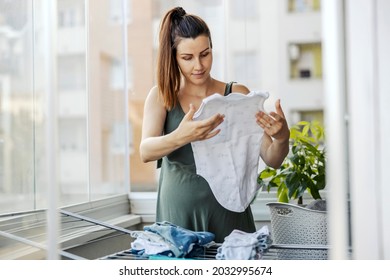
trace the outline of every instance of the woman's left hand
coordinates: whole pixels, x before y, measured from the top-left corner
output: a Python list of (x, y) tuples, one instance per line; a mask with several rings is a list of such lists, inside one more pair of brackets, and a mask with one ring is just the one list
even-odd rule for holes
[(290, 136), (290, 131), (281, 106), (280, 103), (280, 98), (275, 103), (276, 112), (271, 112), (268, 114), (260, 110), (256, 115), (256, 121), (263, 129), (266, 134), (279, 141), (288, 141)]

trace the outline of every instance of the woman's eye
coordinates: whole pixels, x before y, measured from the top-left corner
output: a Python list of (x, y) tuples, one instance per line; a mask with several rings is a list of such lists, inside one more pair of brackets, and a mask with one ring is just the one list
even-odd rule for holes
[(182, 59), (187, 61), (192, 59), (190, 58), (192, 57), (182, 57)]
[(203, 53), (201, 56), (201, 57), (205, 57), (209, 55), (208, 51), (207, 53)]

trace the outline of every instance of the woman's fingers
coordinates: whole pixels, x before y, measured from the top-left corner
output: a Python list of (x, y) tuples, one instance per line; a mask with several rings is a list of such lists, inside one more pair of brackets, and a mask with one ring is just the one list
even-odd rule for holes
[(281, 105), (280, 99), (278, 99), (275, 103), (276, 113), (281, 116), (285, 119), (285, 116), (283, 111)]
[(205, 127), (205, 128), (209, 127), (212, 129), (216, 128), (218, 125), (222, 123), (224, 119), (224, 115), (220, 114), (215, 114), (215, 115), (209, 118), (199, 122), (200, 127)]
[(207, 119), (197, 122), (199, 133), (200, 131), (200, 138), (203, 139), (208, 139), (215, 136), (216, 135), (220, 132), (220, 129), (216, 129), (224, 120), (224, 115), (220, 114), (217, 114)]
[(188, 120), (186, 121), (192, 120), (194, 115), (196, 111), (195, 106), (191, 103), (189, 106), (189, 111), (185, 115), (183, 119)]

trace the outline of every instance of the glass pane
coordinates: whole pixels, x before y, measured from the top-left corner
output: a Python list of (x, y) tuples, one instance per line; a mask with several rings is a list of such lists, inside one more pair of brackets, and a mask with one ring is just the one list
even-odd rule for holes
[[(129, 61), (125, 66), (124, 55), (123, 11), (123, 1), (113, 0), (90, 2), (88, 23), (89, 49), (88, 55), (89, 111), (88, 119), (90, 171), (90, 193), (93, 200), (116, 194), (128, 192), (128, 187), (125, 179), (128, 157), (126, 153), (126, 133), (134, 130), (128, 123), (126, 100), (124, 91), (126, 84), (132, 84), (133, 79), (128, 77), (125, 84), (125, 71), (132, 65)], [(129, 10), (126, 14), (128, 22), (131, 7), (127, 5)], [(131, 146), (133, 135), (129, 133), (130, 144)], [(126, 73), (132, 73), (131, 69)]]
[(128, 13), (135, 15), (129, 23), (128, 30), (128, 48), (130, 81), (129, 86), (129, 114), (131, 137), (130, 171), (131, 191), (156, 191), (157, 174), (156, 163), (154, 162), (145, 164), (140, 160), (139, 147), (140, 143), (144, 101), (149, 91), (155, 85), (155, 59), (158, 41), (158, 27), (160, 16), (160, 9), (162, 6), (162, 1), (129, 1), (130, 7), (133, 12)]
[[(58, 0), (55, 4), (57, 11), (52, 18), (56, 24), (50, 27), (54, 40), (54, 70), (56, 99), (55, 114), (49, 117), (54, 119), (56, 132), (56, 159), (61, 205), (73, 204), (127, 192), (126, 172), (130, 172), (131, 191), (156, 191), (158, 172), (155, 162), (145, 164), (140, 161), (139, 150), (144, 101), (149, 91), (156, 84), (155, 77), (158, 30), (160, 20), (167, 10), (175, 6), (183, 6), (187, 12), (199, 15), (209, 24), (212, 33), (214, 58), (212, 76), (225, 82), (233, 80), (246, 85), (252, 89), (262, 89), (260, 67), (264, 58), (260, 51), (262, 36), (251, 36), (259, 33), (261, 7), (252, 0), (244, 0), (240, 13), (233, 13), (238, 4), (237, 0), (189, 1), (127, 1), (128, 10), (123, 13), (123, 0), (86, 1), (82, 0)], [(0, 0), (0, 109), (0, 161), (1, 199), (12, 196), (11, 209), (31, 209), (45, 207), (46, 194), (45, 161), (45, 100), (46, 96), (45, 62), (48, 56), (45, 41), (46, 27), (42, 13), (42, 1), (12, 1)], [(306, 59), (300, 64), (291, 64), (291, 73), (310, 60), (313, 77), (321, 77), (320, 44), (315, 44), (310, 48), (300, 48)], [(126, 16), (128, 42), (124, 45), (123, 14)], [(127, 144), (130, 149), (130, 169), (127, 165)], [(4, 208), (11, 207), (5, 203), (11, 201), (7, 198), (3, 204)], [(127, 45), (128, 59), (124, 60)], [(13, 203), (19, 198), (24, 203)], [(126, 84), (129, 92), (124, 93)], [(242, 14), (254, 15), (246, 17)]]
[(32, 69), (33, 65), (32, 26), (32, 9), (30, 1), (18, 0), (12, 1), (0, 0), (0, 213), (29, 210), (34, 207), (34, 134), (34, 111), (33, 76)]
[[(89, 8), (88, 13), (91, 17), (85, 20), (86, 8), (84, 0), (57, 0), (53, 5), (57, 12), (51, 14), (50, 19), (54, 24), (47, 24), (44, 1), (12, 1), (0, 0), (0, 173), (1, 212), (12, 212), (47, 207), (47, 150), (46, 129), (48, 120), (54, 121), (54, 132), (49, 141), (53, 141), (55, 147), (54, 158), (59, 192), (60, 206), (78, 203), (127, 192), (128, 188), (125, 184), (125, 164), (127, 160), (125, 134), (134, 131), (128, 124), (124, 91), (124, 44), (123, 21), (112, 20), (108, 7), (114, 3), (114, 12), (119, 10), (115, 8), (124, 1), (100, 1)], [(54, 106), (52, 115), (47, 116), (47, 107), (49, 94), (53, 94)], [(48, 77), (47, 66), (54, 65), (50, 72), (54, 85), (52, 89), (48, 90)], [(133, 75), (133, 62), (129, 59), (127, 73)], [(133, 86), (135, 81), (131, 75), (126, 83)], [(129, 5), (128, 22), (131, 14)], [(88, 38), (90, 43), (87, 49)]]
[(86, 42), (88, 33), (87, 32), (85, 22), (85, 5), (84, 0), (57, 0), (57, 25), (54, 31), (57, 39), (54, 61), (55, 59), (57, 78), (56, 89), (57, 97), (56, 124), (58, 135), (57, 148), (58, 182), (60, 201), (61, 206), (88, 201), (89, 196), (88, 179), (87, 128), (88, 117), (87, 100), (87, 72), (86, 61), (87, 53)]

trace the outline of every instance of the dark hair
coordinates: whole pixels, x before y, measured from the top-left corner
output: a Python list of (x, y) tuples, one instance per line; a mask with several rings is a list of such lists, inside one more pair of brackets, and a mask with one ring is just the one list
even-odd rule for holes
[(163, 99), (165, 107), (169, 110), (176, 106), (178, 101), (177, 94), (180, 88), (180, 72), (177, 64), (176, 57), (177, 46), (182, 38), (190, 38), (194, 39), (201, 35), (205, 35), (209, 38), (211, 47), (212, 47), (211, 34), (207, 25), (203, 19), (195, 15), (189, 14), (181, 7), (177, 7), (168, 11), (161, 22), (159, 38), (159, 47), (157, 65), (157, 83), (159, 90), (159, 92)]

